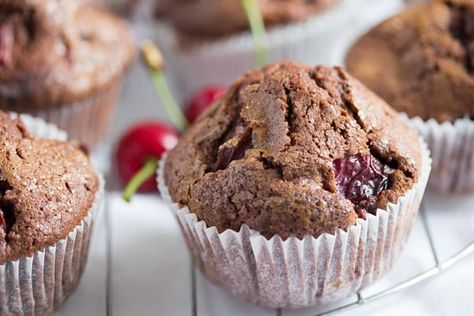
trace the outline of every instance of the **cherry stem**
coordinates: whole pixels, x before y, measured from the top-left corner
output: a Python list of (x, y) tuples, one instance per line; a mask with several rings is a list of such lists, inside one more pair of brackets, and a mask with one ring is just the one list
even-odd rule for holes
[(267, 35), (265, 29), (264, 23), (260, 8), (258, 4), (258, 0), (242, 0), (242, 5), (244, 9), (247, 16), (254, 41), (256, 46), (255, 67), (261, 67), (265, 65), (267, 57), (267, 50), (268, 46)]
[(155, 174), (158, 166), (158, 161), (154, 158), (148, 158), (142, 167), (134, 176), (129, 182), (124, 190), (122, 197), (126, 202), (130, 202), (132, 197), (138, 190), (142, 184)]
[(163, 72), (164, 64), (162, 55), (158, 47), (150, 41), (146, 41), (142, 46), (142, 51), (144, 59), (150, 70), (151, 75), (155, 91), (162, 103), (167, 114), (174, 125), (180, 132), (184, 132), (188, 126), (188, 122), (177, 102), (175, 100), (170, 90)]

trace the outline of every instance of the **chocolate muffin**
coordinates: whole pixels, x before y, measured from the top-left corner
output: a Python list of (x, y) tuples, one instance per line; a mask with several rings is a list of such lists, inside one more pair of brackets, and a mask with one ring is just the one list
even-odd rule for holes
[(223, 99), (219, 100), (197, 120), (160, 165), (159, 190), (175, 212), (195, 262), (211, 281), (250, 301), (269, 307), (304, 307), (345, 297), (372, 283), (390, 268), (402, 248), (418, 210), (430, 170), (429, 154), (416, 134), (398, 118), (396, 112), (341, 68), (311, 67), (291, 62), (280, 62), (245, 74), (232, 85)]
[[(220, 0), (201, 0), (197, 1), (179, 0), (160, 0), (156, 2), (156, 9), (158, 17), (165, 19), (175, 26), (178, 31), (184, 35), (190, 37), (210, 38), (223, 36), (249, 29), (248, 19), (243, 9), (241, 0), (222, 1)], [(336, 4), (340, 0), (271, 0), (269, 1), (259, 1), (261, 12), (265, 25), (269, 27), (280, 25), (284, 25), (288, 23), (302, 21), (321, 12), (330, 7)]]
[(360, 38), (349, 51), (346, 62), (349, 71), (399, 111), (407, 113), (411, 117), (419, 117), (425, 120), (432, 118), (439, 122), (452, 121), (467, 116), (474, 119), (474, 0), (445, 0), (411, 7), (382, 23)]
[(365, 218), (367, 212), (375, 214), (376, 208), (385, 208), (389, 202), (395, 203), (417, 182), (420, 165), (420, 150), (417, 136), (398, 119), (395, 112), (351, 77), (341, 68), (310, 67), (288, 62), (284, 62), (245, 74), (231, 87), (225, 98), (215, 104), (182, 138), (169, 155), (166, 167), (165, 179), (173, 199), (181, 205), (187, 206), (202, 220), (221, 231), (228, 229), (239, 230), (243, 223), (269, 238), (276, 234), (282, 237), (296, 236), (301, 238), (305, 235), (318, 236), (324, 233), (334, 233), (338, 228), (345, 229), (360, 217)]
[(134, 52), (132, 36), (124, 22), (104, 10), (93, 5), (87, 1), (29, 0), (0, 0), (0, 108), (11, 111), (34, 114), (54, 123), (67, 130), (72, 138), (77, 138), (92, 145), (100, 139), (106, 131), (111, 113), (116, 102), (119, 85), (126, 70), (132, 62)]
[[(93, 213), (99, 206), (98, 200), (102, 198), (103, 183), (99, 175), (95, 172), (87, 155), (76, 144), (55, 140), (38, 138), (30, 134), (21, 119), (13, 117), (9, 114), (0, 111), (0, 273), (6, 277), (0, 279), (0, 300), (5, 303), (0, 306), (0, 315), (19, 314), (45, 314), (60, 304), (75, 290), (85, 266), (92, 224)], [(42, 123), (42, 130), (47, 131), (52, 128)]]
[(1, 172), (0, 177), (1, 194), (0, 201), (0, 228), (2, 232), (0, 242), (0, 265), (7, 260), (16, 260), (22, 256), (29, 256), (48, 245), (52, 245), (60, 239), (65, 238), (72, 229), (81, 222), (92, 205), (98, 186), (98, 180), (88, 158), (78, 147), (68, 143), (58, 141), (34, 138), (27, 132), (26, 128), (19, 119), (13, 119), (7, 114), (0, 111), (0, 168)]

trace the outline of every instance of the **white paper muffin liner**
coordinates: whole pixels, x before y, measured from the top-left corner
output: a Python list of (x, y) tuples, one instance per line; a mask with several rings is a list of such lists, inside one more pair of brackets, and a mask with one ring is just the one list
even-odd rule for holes
[(54, 124), (67, 132), (70, 139), (77, 140), (91, 148), (92, 148), (104, 138), (109, 130), (109, 123), (114, 113), (121, 87), (121, 82), (120, 80), (104, 90), (97, 93), (89, 97), (76, 102), (39, 110), (32, 109), (27, 111), (30, 116), (42, 118), (49, 123)]
[[(187, 98), (203, 87), (210, 85), (228, 85), (237, 77), (254, 66), (255, 56), (255, 45), (252, 35), (248, 32), (225, 38), (193, 45), (192, 48), (185, 48), (181, 45), (179, 36), (169, 24), (157, 22), (154, 27), (154, 38), (163, 50), (167, 61), (167, 65), (171, 71), (175, 84), (182, 95)], [(367, 7), (367, 0), (341, 0), (338, 4), (306, 21), (268, 29), (268, 62), (286, 59), (313, 64), (328, 63), (332, 44), (344, 29), (351, 26), (351, 22), (361, 8)]]
[(433, 119), (426, 121), (418, 117), (408, 119), (407, 114), (402, 114), (403, 118), (408, 120), (410, 124), (424, 139), (430, 149), (433, 162), (432, 170), (428, 184), (429, 188), (442, 193), (474, 193), (474, 121), (468, 118), (458, 119), (453, 122), (448, 122), (440, 123)]
[[(4, 316), (11, 315), (44, 315), (50, 313), (62, 304), (76, 288), (85, 267), (88, 255), (90, 241), (96, 215), (103, 206), (104, 188), (104, 181), (102, 175), (98, 174), (100, 183), (93, 205), (83, 220), (64, 238), (40, 251), (36, 251), (33, 256), (21, 258), (15, 261), (8, 261), (0, 266), (0, 315)], [(40, 119), (33, 118), (26, 115), (22, 115), (23, 120), (29, 131), (33, 134), (41, 137), (62, 140), (66, 140), (66, 133)]]
[(366, 220), (360, 219), (345, 231), (340, 229), (334, 234), (324, 234), (316, 238), (307, 234), (302, 240), (292, 237), (284, 241), (277, 235), (268, 240), (244, 224), (238, 232), (229, 229), (221, 233), (214, 227), (209, 227), (186, 207), (182, 208), (172, 200), (164, 180), (165, 156), (161, 162), (158, 172), (158, 185), (162, 196), (176, 215), (188, 246), (197, 265), (210, 281), (249, 301), (272, 308), (292, 308), (305, 307), (346, 297), (371, 284), (391, 268), (407, 240), (422, 199), (431, 168), (431, 161), (426, 145), (422, 141), (422, 165), (418, 182), (395, 204), (389, 204), (386, 210), (378, 209), (376, 215), (368, 214)]

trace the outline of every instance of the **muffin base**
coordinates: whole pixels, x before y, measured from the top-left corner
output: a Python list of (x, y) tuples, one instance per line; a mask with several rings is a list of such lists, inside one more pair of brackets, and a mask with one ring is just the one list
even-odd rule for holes
[(408, 120), (411, 126), (423, 137), (431, 152), (433, 163), (431, 175), (428, 184), (428, 188), (443, 193), (474, 193), (474, 121), (468, 118), (458, 119), (453, 122), (449, 122), (439, 123), (433, 119), (426, 121), (418, 117), (408, 119), (407, 114), (402, 114), (403, 118)]
[(158, 186), (163, 198), (175, 214), (188, 246), (195, 262), (206, 277), (215, 284), (248, 301), (271, 308), (295, 308), (311, 306), (320, 303), (325, 303), (346, 297), (373, 283), (391, 268), (407, 240), (419, 208), (430, 172), (431, 162), (426, 145), (421, 141), (423, 158), (419, 181), (395, 204), (389, 204), (386, 210), (378, 209), (376, 215), (368, 214), (367, 220), (358, 219), (356, 224), (351, 226), (345, 231), (340, 229), (334, 234), (324, 234), (316, 238), (307, 234), (302, 240), (294, 237), (284, 240), (278, 235), (268, 239), (243, 224), (239, 232), (228, 229), (220, 234), (215, 226), (210, 228), (186, 207), (182, 208), (172, 200), (164, 180), (165, 156), (161, 162), (158, 174)]
[[(92, 206), (82, 221), (64, 238), (40, 251), (36, 251), (33, 256), (20, 258), (14, 261), (10, 260), (0, 266), (0, 315), (42, 315), (47, 314), (58, 308), (72, 293), (76, 289), (86, 265), (91, 237), (96, 216), (103, 206), (104, 188), (104, 180), (99, 173), (99, 188)], [(27, 116), (22, 116), (25, 124), (31, 133), (43, 137), (64, 140), (66, 136), (65, 132), (61, 131), (51, 124), (46, 124), (44, 121)]]
[(108, 133), (110, 121), (114, 113), (121, 87), (121, 81), (119, 80), (104, 91), (82, 100), (69, 104), (64, 104), (60, 106), (47, 109), (29, 110), (26, 113), (32, 116), (41, 118), (48, 122), (56, 125), (63, 130), (67, 131), (69, 139), (80, 141), (91, 149), (95, 147)]

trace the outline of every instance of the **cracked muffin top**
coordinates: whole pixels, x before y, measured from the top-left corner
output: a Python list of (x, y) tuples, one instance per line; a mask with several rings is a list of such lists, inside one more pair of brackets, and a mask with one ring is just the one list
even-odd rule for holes
[(125, 23), (102, 9), (96, 7), (83, 0), (68, 1), (52, 0), (0, 0), (0, 106), (5, 110), (20, 111), (64, 105), (92, 95), (113, 84), (130, 64), (134, 56), (133, 39)]
[(0, 265), (7, 260), (15, 260), (23, 256), (28, 256), (48, 245), (52, 245), (67, 235), (86, 215), (93, 203), (99, 185), (97, 176), (91, 165), (88, 157), (76, 146), (70, 143), (36, 138), (29, 134), (19, 118), (11, 118), (9, 114), (0, 111)]
[(215, 226), (221, 232), (227, 229), (239, 230), (243, 223), (269, 238), (278, 233), (283, 239), (292, 236), (302, 237), (307, 234), (317, 236), (323, 233), (335, 233), (337, 228), (345, 229), (360, 217), (364, 219), (367, 213), (375, 213), (377, 207), (385, 208), (389, 202), (396, 202), (418, 179), (421, 161), (420, 143), (418, 137), (402, 122), (391, 108), (341, 68), (312, 67), (290, 62), (280, 62), (268, 66), (263, 69), (250, 71), (237, 80), (222, 99), (216, 102), (183, 136), (167, 158), (164, 174), (166, 184), (174, 201), (187, 207), (209, 226)]
[[(180, 33), (193, 37), (200, 37), (209, 38), (223, 36), (249, 29), (248, 19), (243, 9), (241, 0), (232, 0), (228, 1), (216, 0), (198, 0), (194, 1), (186, 0), (158, 0), (156, 3), (158, 17), (166, 20), (173, 24)], [(339, 0), (259, 0), (262, 15), (265, 25), (268, 27), (290, 23), (304, 20), (336, 4)]]
[(399, 111), (405, 112), (412, 117), (418, 116), (425, 120), (433, 118), (439, 122), (450, 121), (466, 116), (474, 118), (474, 0), (446, 0), (412, 7), (380, 24), (358, 40), (350, 50), (346, 58), (347, 67), (350, 72)]

